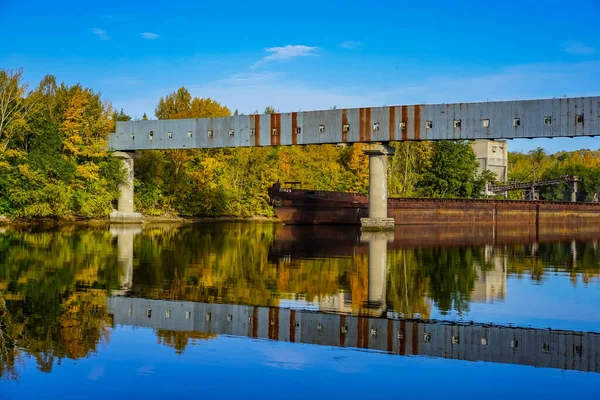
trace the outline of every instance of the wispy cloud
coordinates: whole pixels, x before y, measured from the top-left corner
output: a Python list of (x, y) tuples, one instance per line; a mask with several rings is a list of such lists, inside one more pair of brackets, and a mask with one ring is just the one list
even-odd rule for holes
[(99, 40), (109, 40), (109, 37), (104, 30), (97, 28), (93, 28), (91, 32), (99, 38)]
[(564, 45), (564, 51), (569, 54), (580, 55), (592, 55), (597, 53), (597, 49), (593, 47), (584, 44), (580, 42), (569, 42)]
[(159, 35), (154, 33), (148, 32), (142, 32), (141, 35), (144, 39), (154, 40), (159, 38)]
[(239, 73), (233, 74), (223, 79), (218, 80), (217, 83), (224, 84), (246, 84), (263, 82), (272, 80), (279, 75), (275, 73), (256, 73), (250, 72), (248, 73)]
[(338, 44), (337, 46), (341, 48), (352, 50), (357, 49), (362, 47), (363, 43), (359, 41), (345, 41), (343, 42)]
[(262, 65), (267, 62), (272, 61), (280, 61), (292, 59), (298, 57), (308, 56), (315, 55), (314, 53), (317, 49), (317, 47), (314, 47), (302, 45), (288, 45), (283, 47), (274, 47), (265, 49), (266, 52), (272, 53), (254, 64), (250, 68), (256, 68)]

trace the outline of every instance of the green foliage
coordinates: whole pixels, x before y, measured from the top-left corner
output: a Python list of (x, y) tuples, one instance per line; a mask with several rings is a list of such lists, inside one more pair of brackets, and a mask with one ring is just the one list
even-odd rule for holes
[[(11, 136), (11, 140), (4, 142), (7, 146), (0, 160), (0, 213), (25, 218), (62, 218), (69, 217), (90, 218), (107, 216), (111, 210), (111, 200), (118, 196), (117, 187), (124, 177), (120, 163), (106, 151), (108, 135), (117, 119), (122, 120), (129, 118), (123, 111), (114, 114), (109, 104), (102, 103), (99, 94), (79, 85), (69, 86), (63, 83), (58, 85), (54, 77), (46, 75), (37, 88), (26, 94), (22, 89), (20, 101), (27, 107), (28, 113), (21, 113), (22, 126), (27, 126), (26, 134)], [(6, 86), (0, 85), (0, 97), (7, 97)], [(20, 75), (16, 75), (17, 82), (11, 84), (16, 87), (25, 87), (18, 82)], [(2, 76), (7, 76), (6, 72), (2, 69)]]
[(481, 183), (476, 180), (476, 172), (478, 165), (473, 150), (467, 141), (454, 142), (446, 141), (438, 141), (433, 143), (432, 153), (430, 163), (425, 169), (418, 182), (418, 190), (420, 194), (426, 197), (443, 198), (452, 198), (477, 197), (481, 192)]

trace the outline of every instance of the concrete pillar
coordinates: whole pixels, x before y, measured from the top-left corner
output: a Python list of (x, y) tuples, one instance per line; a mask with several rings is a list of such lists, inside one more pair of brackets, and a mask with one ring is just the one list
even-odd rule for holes
[(111, 222), (120, 223), (139, 223), (142, 219), (141, 213), (134, 212), (134, 152), (122, 152), (119, 151), (112, 154), (121, 160), (123, 168), (126, 173), (125, 181), (120, 184), (119, 187), (120, 195), (119, 195), (117, 211), (111, 213), (110, 218)]
[(133, 282), (133, 264), (134, 258), (133, 245), (134, 237), (142, 231), (141, 225), (114, 225), (109, 228), (112, 235), (117, 237), (117, 257), (120, 270), (120, 289), (112, 292), (112, 295), (126, 295), (131, 290)]
[(367, 242), (369, 246), (368, 259), (369, 268), (368, 271), (368, 300), (366, 305), (366, 309), (361, 310), (364, 313), (373, 316), (382, 316), (386, 311), (387, 260), (387, 243), (393, 239), (395, 233), (388, 231), (386, 232), (363, 232), (361, 235), (361, 242)]
[(571, 197), (571, 202), (576, 202), (576, 197), (578, 188), (577, 187), (577, 181), (576, 179), (571, 183), (573, 183)]
[(375, 144), (369, 144), (364, 150), (369, 157), (369, 200), (368, 208), (369, 214), (368, 218), (361, 218), (361, 230), (394, 230), (394, 219), (388, 217), (387, 206), (387, 157), (394, 154), (393, 148), (387, 145)]

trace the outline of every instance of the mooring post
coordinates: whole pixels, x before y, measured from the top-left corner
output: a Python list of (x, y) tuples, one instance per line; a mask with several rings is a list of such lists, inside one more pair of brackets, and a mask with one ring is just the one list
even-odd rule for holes
[(380, 144), (368, 144), (363, 151), (369, 156), (369, 187), (368, 210), (368, 218), (361, 218), (361, 230), (394, 230), (394, 219), (388, 217), (387, 202), (387, 157), (394, 154), (394, 149), (388, 145)]
[(139, 223), (142, 219), (142, 214), (134, 212), (134, 162), (135, 152), (126, 152), (118, 151), (112, 154), (121, 160), (123, 169), (125, 170), (125, 179), (119, 186), (119, 190), (120, 194), (118, 200), (117, 211), (112, 212), (110, 215), (110, 221), (116, 223)]

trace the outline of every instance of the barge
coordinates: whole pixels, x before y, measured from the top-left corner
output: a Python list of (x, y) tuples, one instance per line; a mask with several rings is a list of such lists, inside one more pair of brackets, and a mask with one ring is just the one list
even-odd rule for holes
[[(388, 216), (394, 219), (396, 225), (406, 225), (486, 224), (538, 229), (540, 225), (549, 225), (569, 227), (578, 226), (588, 226), (600, 224), (600, 203), (583, 203), (521, 200), (471, 199), (391, 198), (387, 198)], [(368, 217), (368, 196), (357, 193), (311, 190), (299, 188), (299, 182), (286, 182), (285, 188), (276, 182), (269, 190), (269, 197), (277, 216), (285, 225), (360, 225), (360, 219)]]

